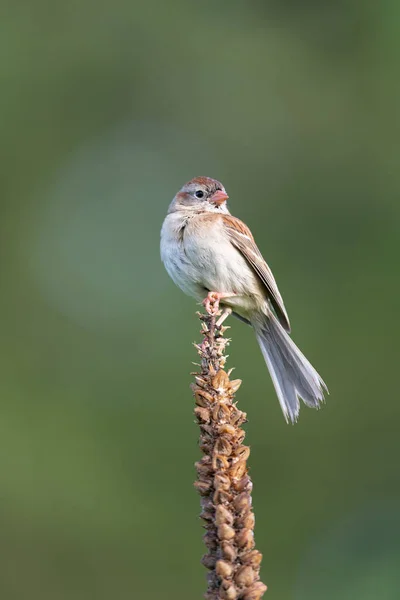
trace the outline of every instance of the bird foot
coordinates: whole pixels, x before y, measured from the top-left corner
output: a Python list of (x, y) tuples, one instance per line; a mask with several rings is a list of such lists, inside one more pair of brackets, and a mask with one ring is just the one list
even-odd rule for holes
[(207, 296), (202, 303), (205, 308), (207, 313), (212, 316), (216, 316), (218, 314), (220, 301), (225, 298), (232, 296), (233, 294), (214, 292), (209, 292)]

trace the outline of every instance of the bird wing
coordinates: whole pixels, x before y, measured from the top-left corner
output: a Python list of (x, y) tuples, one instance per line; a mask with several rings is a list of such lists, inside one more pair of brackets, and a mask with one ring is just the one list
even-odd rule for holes
[(230, 215), (222, 215), (224, 226), (233, 245), (238, 249), (264, 285), (268, 293), (268, 297), (275, 311), (279, 321), (286, 331), (290, 332), (290, 322), (281, 295), (279, 291), (274, 277), (270, 269), (261, 254), (248, 227), (240, 220)]

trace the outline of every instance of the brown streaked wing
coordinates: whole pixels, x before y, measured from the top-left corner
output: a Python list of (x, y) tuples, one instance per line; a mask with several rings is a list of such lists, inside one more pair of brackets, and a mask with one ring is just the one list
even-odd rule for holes
[(290, 333), (290, 323), (283, 301), (272, 273), (261, 254), (248, 227), (241, 221), (232, 215), (221, 215), (228, 234), (234, 246), (239, 250), (265, 286), (267, 290), (269, 299), (275, 311), (279, 321), (286, 331)]

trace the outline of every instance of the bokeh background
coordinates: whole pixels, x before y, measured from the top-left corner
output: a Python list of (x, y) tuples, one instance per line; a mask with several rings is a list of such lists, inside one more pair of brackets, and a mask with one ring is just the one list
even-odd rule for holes
[(199, 452), (189, 382), (196, 355), (191, 342), (200, 339), (195, 303), (172, 285), (159, 260), (159, 230), (169, 202), (183, 183), (194, 176), (208, 175), (222, 180), (230, 195), (230, 210), (249, 224), (278, 281), (292, 320), (294, 339), (327, 381), (332, 396), (320, 412), (303, 408), (298, 426), (286, 426), (251, 329), (233, 320), (229, 365), (244, 382), (238, 397), (249, 418), (246, 437), (251, 447), (257, 546), (264, 554), (262, 576), (274, 600), (398, 599), (400, 584), (400, 483), (399, 323), (400, 115), (399, 58), (400, 12), (397, 2), (258, 0), (109, 2), (29, 0), (3, 3), (0, 25), (1, 214), (0, 459), (0, 596), (6, 600), (200, 599), (205, 589), (198, 497), (192, 486)]

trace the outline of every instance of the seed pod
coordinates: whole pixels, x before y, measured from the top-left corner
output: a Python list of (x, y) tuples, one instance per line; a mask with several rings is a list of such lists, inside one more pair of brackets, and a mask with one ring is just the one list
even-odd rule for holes
[(231, 562), (235, 561), (236, 559), (237, 553), (236, 549), (233, 545), (233, 541), (222, 541), (221, 544), (221, 552), (223, 557), (227, 560)]
[(210, 482), (200, 481), (195, 481), (194, 484), (194, 486), (198, 491), (201, 495), (206, 495), (209, 491), (211, 486)]
[(254, 546), (254, 536), (253, 531), (245, 529), (243, 529), (237, 534), (236, 538), (236, 541), (238, 545), (241, 549), (247, 549), (245, 550), (252, 549)]
[(217, 548), (217, 538), (215, 534), (209, 531), (203, 536), (203, 540), (205, 544), (208, 548), (213, 550)]
[(213, 555), (209, 553), (207, 554), (206, 554), (202, 557), (201, 562), (205, 567), (211, 570), (212, 568), (213, 570), (216, 564), (216, 557)]
[(207, 522), (210, 522), (214, 520), (214, 513), (213, 511), (209, 511), (203, 510), (200, 514), (200, 518), (201, 518)]
[(242, 563), (244, 564), (248, 564), (252, 566), (253, 568), (257, 568), (260, 566), (262, 558), (262, 554), (258, 551), (257, 550), (253, 550), (241, 556)]
[(233, 502), (234, 508), (235, 508), (237, 512), (242, 513), (251, 509), (251, 497), (245, 492), (243, 492), (237, 496)]
[(229, 562), (222, 560), (218, 560), (215, 565), (215, 569), (217, 574), (221, 579), (225, 579), (231, 577), (233, 571), (233, 567)]
[(240, 445), (243, 441), (245, 437), (245, 432), (244, 430), (240, 430), (237, 432), (236, 439), (236, 443)]
[(235, 575), (235, 582), (238, 586), (242, 588), (251, 586), (255, 578), (255, 574), (251, 566), (241, 566), (237, 571)]
[(246, 492), (250, 493), (252, 488), (252, 484), (247, 474), (238, 481), (235, 480), (232, 482), (233, 488), (239, 492), (243, 492), (245, 490), (247, 491)]
[(228, 476), (217, 473), (214, 478), (214, 486), (216, 490), (229, 490), (230, 486), (230, 480)]
[(212, 464), (213, 471), (221, 469), (224, 470), (228, 470), (230, 465), (229, 460), (226, 456), (220, 455), (216, 455), (213, 459)]
[(238, 379), (230, 381), (229, 386), (229, 390), (234, 394), (240, 387), (242, 383), (242, 380)]
[(223, 589), (223, 587), (220, 591), (220, 597), (224, 600), (235, 600), (238, 598), (236, 589), (234, 585), (230, 585), (227, 589)]
[(232, 452), (232, 447), (230, 443), (224, 438), (219, 438), (221, 439), (218, 439), (215, 445), (215, 453), (221, 455), (230, 456)]
[(235, 536), (235, 529), (229, 525), (224, 523), (218, 526), (218, 536), (220, 540), (230, 540), (234, 538)]
[(242, 446), (237, 450), (236, 455), (242, 460), (246, 462), (250, 454), (250, 448), (246, 446)]
[(212, 386), (220, 393), (224, 391), (229, 383), (229, 378), (227, 374), (223, 369), (219, 369), (219, 370), (212, 380)]
[(200, 388), (205, 388), (207, 386), (207, 382), (202, 378), (198, 376), (195, 376), (195, 380), (197, 384)]
[(226, 434), (232, 436), (234, 436), (236, 432), (236, 428), (233, 426), (229, 424), (223, 424), (218, 427), (218, 433), (221, 434)]
[(201, 497), (200, 501), (200, 505), (203, 510), (213, 510), (214, 508), (214, 506), (210, 498), (208, 497)]
[(197, 388), (195, 392), (194, 390), (194, 395), (196, 404), (201, 407), (205, 407), (209, 404), (205, 399), (198, 389)]
[(200, 427), (202, 432), (207, 434), (211, 437), (213, 434), (213, 429), (211, 425), (203, 424), (205, 423), (200, 423)]
[(232, 494), (227, 491), (223, 490), (216, 490), (212, 498), (214, 504), (217, 505), (220, 503), (223, 504), (227, 504), (231, 502), (232, 498)]
[(195, 463), (195, 466), (199, 474), (203, 473), (209, 475), (212, 471), (212, 466), (210, 458), (207, 455), (200, 460)]
[(255, 583), (249, 589), (244, 592), (243, 597), (242, 595), (243, 600), (260, 600), (260, 599), (263, 595), (267, 589), (266, 585), (259, 581)]
[(205, 422), (205, 423), (209, 423), (210, 419), (210, 412), (207, 408), (199, 406), (197, 406), (194, 411), (195, 414), (199, 420)]
[(242, 525), (244, 528), (254, 530), (255, 520), (255, 518), (254, 513), (251, 512), (246, 515), (243, 518), (239, 517), (238, 524)]
[(231, 512), (223, 505), (219, 505), (216, 507), (215, 516), (215, 521), (216, 525), (221, 525), (219, 524), (225, 523), (231, 525), (233, 524), (234, 518)]
[(208, 573), (207, 572), (206, 578), (208, 582), (210, 588), (216, 588), (218, 585), (218, 578), (215, 572), (215, 570), (213, 570)]
[(207, 440), (203, 439), (200, 443), (199, 446), (202, 451), (208, 455), (211, 450), (211, 445), (209, 440)]
[(231, 477), (235, 479), (239, 480), (243, 477), (246, 472), (247, 469), (246, 462), (241, 459), (233, 465), (230, 470)]

